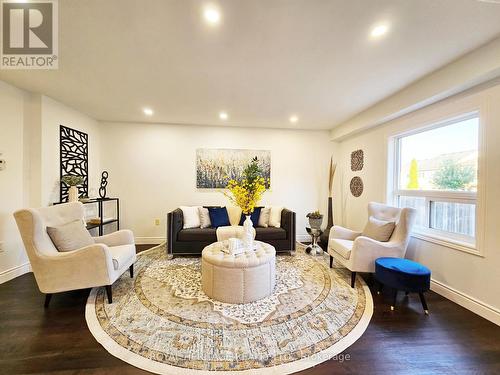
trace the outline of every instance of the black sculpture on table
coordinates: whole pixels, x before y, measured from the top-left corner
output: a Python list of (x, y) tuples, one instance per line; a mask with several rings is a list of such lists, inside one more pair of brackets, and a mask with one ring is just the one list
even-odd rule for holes
[(107, 171), (103, 171), (101, 177), (101, 182), (99, 190), (99, 195), (101, 199), (107, 198), (106, 197), (106, 188), (107, 184), (108, 172)]

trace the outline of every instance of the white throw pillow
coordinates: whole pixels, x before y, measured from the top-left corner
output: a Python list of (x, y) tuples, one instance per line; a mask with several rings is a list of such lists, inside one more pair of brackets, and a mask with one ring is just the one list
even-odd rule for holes
[(47, 232), (53, 243), (59, 252), (64, 252), (76, 250), (93, 244), (95, 243), (82, 220), (76, 220), (67, 224), (55, 227), (47, 227)]
[(200, 228), (207, 228), (211, 227), (211, 222), (208, 208), (203, 207), (199, 207), (199, 212), (200, 224)]
[(195, 228), (199, 228), (201, 224), (200, 221), (199, 206), (181, 206), (180, 209), (182, 210), (183, 214), (183, 229)]
[(264, 207), (266, 208), (262, 208), (260, 214), (257, 227), (263, 227), (265, 228), (269, 226), (269, 222), (271, 209), (270, 207)]
[(386, 221), (377, 219), (371, 216), (370, 216), (362, 234), (363, 236), (368, 237), (380, 242), (386, 242), (390, 239), (395, 228), (395, 223), (390, 221)]
[(278, 206), (272, 206), (270, 207), (270, 211), (269, 226), (272, 227), (277, 227), (277, 228), (281, 227), (281, 215), (283, 208), (284, 207)]

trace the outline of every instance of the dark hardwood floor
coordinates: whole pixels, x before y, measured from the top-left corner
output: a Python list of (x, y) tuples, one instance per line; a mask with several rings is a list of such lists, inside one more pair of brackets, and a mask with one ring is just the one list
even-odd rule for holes
[[(430, 291), (427, 296), (430, 311), (430, 316), (424, 316), (418, 295), (405, 296), (401, 293), (396, 311), (389, 311), (390, 295), (377, 295), (373, 293), (375, 309), (370, 325), (362, 337), (338, 357), (300, 373), (307, 374), (500, 374), (500, 327), (480, 317)], [(36, 373), (69, 374), (144, 374), (148, 373), (125, 363), (111, 355), (97, 343), (87, 328), (84, 316), (85, 305), (89, 290), (83, 290), (57, 294), (53, 296), (49, 309), (43, 308), (44, 296), (38, 291), (33, 274), (27, 274), (0, 285), (0, 374), (32, 374)], [(140, 246), (141, 251), (148, 246)]]

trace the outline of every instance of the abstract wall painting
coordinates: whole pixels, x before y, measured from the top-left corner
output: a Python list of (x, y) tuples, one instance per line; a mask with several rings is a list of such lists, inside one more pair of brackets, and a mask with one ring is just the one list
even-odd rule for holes
[(254, 157), (257, 157), (259, 164), (263, 171), (263, 177), (270, 182), (271, 168), (271, 152), (264, 150), (230, 149), (196, 149), (196, 187), (202, 189), (225, 188), (230, 179), (240, 179), (244, 169)]

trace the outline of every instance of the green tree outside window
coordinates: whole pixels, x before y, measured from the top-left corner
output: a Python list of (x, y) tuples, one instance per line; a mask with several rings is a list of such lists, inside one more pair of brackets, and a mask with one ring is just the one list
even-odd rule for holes
[(434, 174), (432, 182), (438, 188), (444, 190), (466, 190), (474, 182), (475, 176), (475, 171), (473, 167), (457, 163), (452, 160), (445, 160), (442, 164), (435, 174)]

